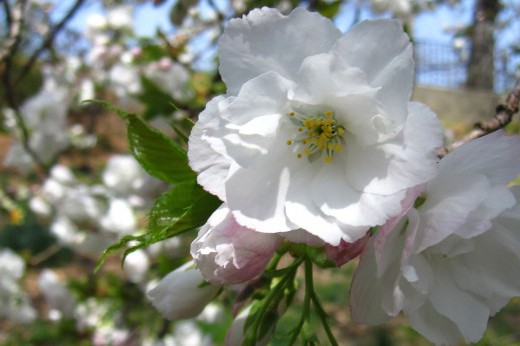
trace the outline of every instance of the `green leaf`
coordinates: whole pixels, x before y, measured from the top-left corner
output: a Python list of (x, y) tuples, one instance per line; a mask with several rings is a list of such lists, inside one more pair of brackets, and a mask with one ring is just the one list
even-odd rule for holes
[(145, 170), (151, 175), (170, 184), (177, 184), (189, 181), (195, 181), (196, 176), (189, 166), (186, 151), (178, 144), (159, 131), (155, 129), (138, 117), (134, 115), (128, 115), (127, 137), (131, 152)]
[(138, 243), (124, 251), (123, 260), (129, 254), (139, 249), (147, 247), (153, 244), (180, 234), (197, 228), (205, 224), (209, 217), (222, 203), (218, 198), (202, 189), (195, 181), (189, 181), (173, 187), (158, 198), (156, 200), (148, 215), (148, 224), (146, 233), (133, 240)]
[(149, 41), (144, 41), (143, 39), (141, 46), (141, 52), (136, 59), (140, 63), (147, 63), (159, 60), (167, 54), (167, 51), (162, 47)]
[(213, 212), (219, 207), (222, 202), (218, 198), (202, 189), (195, 181), (189, 181), (173, 187), (158, 198), (155, 202), (148, 215), (148, 232), (151, 233), (165, 232), (168, 237), (202, 226)]
[(142, 117), (145, 119), (149, 119), (159, 115), (168, 115), (174, 112), (174, 107), (172, 106), (175, 102), (171, 95), (162, 90), (159, 86), (151, 80), (145, 76), (141, 75), (141, 80), (142, 90), (140, 94), (136, 95), (137, 99), (141, 101), (146, 107)]
[(94, 269), (94, 273), (98, 272), (98, 271), (102, 266), (106, 260), (107, 256), (120, 250), (124, 248), (125, 248), (127, 243), (134, 240), (139, 239), (139, 236), (128, 235), (123, 237), (117, 242), (105, 249), (98, 260)]
[(88, 99), (90, 100), (85, 100), (80, 103), (84, 104), (91, 103), (97, 104), (108, 110), (117, 114), (123, 119), (127, 119), (134, 114), (128, 113), (117, 107), (108, 102), (108, 101), (96, 99)]
[[(100, 268), (109, 254), (125, 249), (122, 259), (122, 265), (127, 255), (139, 249), (144, 248), (161, 241), (202, 226), (213, 212), (222, 202), (216, 197), (203, 190), (195, 181), (188, 181), (181, 184), (176, 185), (159, 197), (155, 202), (148, 215), (148, 224), (146, 233), (138, 236), (130, 235), (124, 237), (104, 251), (97, 264), (95, 270), (96, 271)], [(129, 242), (136, 243), (127, 248)]]

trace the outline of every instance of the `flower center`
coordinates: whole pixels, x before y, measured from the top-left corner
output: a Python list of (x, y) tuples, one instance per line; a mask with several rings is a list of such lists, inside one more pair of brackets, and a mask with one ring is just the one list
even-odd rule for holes
[(339, 152), (343, 149), (345, 128), (338, 124), (332, 111), (327, 111), (313, 115), (291, 111), (288, 115), (292, 123), (297, 127), (298, 131), (294, 138), (286, 140), (286, 145), (295, 145), (295, 151), (298, 158), (307, 157), (312, 161), (321, 157), (325, 154), (324, 161), (328, 163), (333, 161), (334, 152)]

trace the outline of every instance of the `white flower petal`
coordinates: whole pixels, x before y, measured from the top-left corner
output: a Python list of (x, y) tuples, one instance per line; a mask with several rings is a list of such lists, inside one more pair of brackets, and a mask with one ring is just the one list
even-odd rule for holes
[(214, 297), (220, 287), (209, 284), (201, 286), (205, 281), (200, 272), (194, 268), (194, 263), (191, 261), (171, 272), (160, 281), (160, 283), (148, 291), (148, 297), (154, 306), (167, 318), (173, 320), (196, 317)]
[(305, 57), (329, 51), (341, 33), (330, 20), (326, 19), (318, 14), (309, 12), (299, 8), (295, 9), (289, 16), (283, 16), (276, 9), (263, 8), (253, 10), (246, 16), (240, 19), (234, 19), (230, 21), (219, 41), (218, 54), (220, 58), (220, 65), (219, 70), (227, 86), (229, 94), (236, 95), (244, 83), (268, 71), (273, 71), (284, 77), (292, 79), (298, 70), (301, 63)]
[(460, 332), (451, 320), (437, 312), (430, 302), (426, 302), (420, 309), (416, 309), (406, 312), (406, 316), (411, 326), (429, 340), (437, 345), (444, 345), (457, 344), (458, 341), (463, 338)]
[[(457, 326), (467, 343), (478, 341), (482, 336), (486, 328), (487, 322), (489, 315), (489, 309), (482, 300), (477, 298), (458, 288), (447, 274), (443, 268), (435, 271), (435, 281), (430, 293), (430, 300), (434, 309), (454, 322)], [(450, 343), (454, 343), (458, 340), (451, 340)]]
[[(312, 183), (310, 193), (315, 203), (321, 210), (326, 215), (332, 216), (342, 223), (358, 227), (362, 226), (369, 227), (383, 224), (391, 217), (398, 214), (402, 209), (400, 203), (406, 195), (405, 190), (392, 195), (386, 196), (354, 191), (350, 185), (344, 180), (341, 168), (333, 165), (329, 165), (320, 170), (320, 171)], [(358, 240), (353, 236), (351, 241)], [(365, 234), (358, 234), (359, 238)]]
[(403, 131), (401, 135), (378, 146), (368, 146), (360, 145), (355, 141), (347, 143), (346, 170), (346, 175), (349, 182), (356, 190), (381, 195), (388, 195), (393, 194), (401, 190), (415, 186), (425, 182), (432, 178), (437, 173), (437, 160), (435, 151), (442, 146), (442, 129), (435, 115), (426, 107), (413, 101), (409, 106), (409, 115)]
[(307, 167), (291, 177), (291, 187), (287, 194), (287, 199), (285, 208), (288, 218), (297, 225), (326, 242), (332, 245), (338, 245), (342, 239), (348, 242), (353, 241), (349, 235), (347, 230), (354, 230), (357, 235), (366, 232), (366, 227), (361, 228), (347, 227), (334, 219), (322, 213), (318, 206), (316, 206), (308, 192), (308, 187), (305, 182), (312, 181), (315, 174), (313, 167)]
[(229, 207), (232, 211), (238, 223), (261, 232), (273, 233), (288, 231), (295, 228), (287, 219), (284, 206), (290, 179), (288, 170), (284, 168), (272, 169), (275, 167), (270, 167), (270, 169), (258, 170), (250, 170), (242, 169), (235, 172), (226, 180), (226, 194)]
[(333, 50), (344, 57), (350, 66), (359, 68), (366, 73), (370, 85), (375, 88), (380, 87), (378, 97), (393, 118), (403, 120), (406, 115), (407, 103), (411, 94), (413, 82), (413, 51), (408, 36), (403, 32), (401, 23), (395, 20), (378, 20), (374, 21), (364, 21), (359, 23), (341, 37)]
[(440, 167), (441, 171), (445, 167), (452, 171), (465, 172), (469, 172), (486, 175), (492, 184), (507, 184), (517, 177), (520, 171), (520, 138), (517, 136), (505, 136), (503, 131), (499, 130), (480, 138), (474, 140), (458, 148), (444, 157), (440, 162)]
[(188, 155), (190, 167), (198, 173), (197, 182), (208, 191), (224, 201), (226, 200), (224, 186), (222, 183), (226, 178), (230, 168), (231, 160), (225, 152), (225, 146), (219, 138), (213, 137), (210, 141), (206, 137), (204, 128), (208, 124), (201, 120), (204, 115), (213, 114), (212, 109), (216, 108), (218, 102), (223, 99), (218, 97), (209, 102), (206, 109), (201, 115), (198, 121), (193, 128), (189, 138), (189, 148)]

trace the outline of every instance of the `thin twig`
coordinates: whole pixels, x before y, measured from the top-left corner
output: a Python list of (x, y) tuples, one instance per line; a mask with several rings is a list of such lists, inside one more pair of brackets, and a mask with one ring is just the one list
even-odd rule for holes
[(7, 21), (8, 27), (8, 34), (6, 39), (0, 49), (0, 64), (5, 60), (9, 60), (15, 53), (18, 48), (21, 38), (22, 31), (24, 19), (23, 15), (26, 2), (26, 0), (20, 0), (15, 3), (12, 9), (10, 7), (7, 1), (3, 3)]
[[(20, 141), (26, 152), (30, 155), (32, 159), (44, 173), (46, 171), (46, 167), (33, 149), (29, 146), (29, 133), (22, 115), (20, 114), (18, 102), (14, 93), (15, 88), (11, 78), (12, 66), (12, 59), (18, 47), (24, 22), (24, 8), (27, 0), (19, 0), (12, 9), (11, 18), (10, 35), (11, 43), (6, 43), (2, 49), (6, 48), (6, 55), (1, 55), (4, 51), (0, 54), (0, 62), (4, 59), (4, 64), (2, 80), (5, 94), (5, 99), (9, 107), (13, 110), (16, 121), (16, 125), (20, 131)], [(4, 8), (8, 11), (8, 6)]]
[(60, 251), (63, 247), (60, 243), (56, 243), (51, 246), (40, 252), (34, 255), (29, 261), (30, 264), (35, 266), (40, 264), (48, 259)]
[(15, 85), (16, 85), (25, 77), (32, 67), (36, 61), (43, 52), (51, 47), (54, 40), (57, 35), (64, 27), (67, 23), (72, 18), (82, 5), (85, 0), (76, 0), (75, 4), (72, 6), (68, 12), (61, 20), (49, 33), (38, 49), (36, 49), (23, 67), (21, 72), (16, 80)]
[(476, 123), (473, 130), (463, 138), (440, 150), (437, 156), (442, 157), (464, 144), (470, 141), (496, 131), (504, 127), (510, 123), (514, 114), (519, 111), (520, 93), (520, 79), (518, 79), (513, 89), (503, 104), (499, 104), (496, 109), (496, 113), (493, 118)]

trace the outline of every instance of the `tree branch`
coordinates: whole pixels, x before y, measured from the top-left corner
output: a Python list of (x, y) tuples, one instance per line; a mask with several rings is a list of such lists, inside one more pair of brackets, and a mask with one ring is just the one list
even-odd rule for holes
[(24, 149), (30, 156), (40, 170), (39, 172), (46, 172), (47, 168), (38, 155), (31, 147), (29, 143), (29, 132), (26, 126), (23, 116), (20, 114), (18, 101), (14, 93), (16, 83), (12, 84), (12, 61), (18, 47), (21, 37), (24, 21), (24, 11), (27, 0), (20, 0), (15, 3), (15, 5), (11, 11), (6, 0), (4, 4), (5, 11), (10, 11), (11, 24), (9, 28), (9, 37), (4, 45), (0, 54), (0, 62), (4, 62), (2, 81), (4, 87), (5, 99), (8, 105), (13, 111), (16, 121), (16, 125), (20, 132), (20, 141)]
[(474, 128), (471, 132), (461, 139), (444, 148), (439, 151), (438, 156), (442, 157), (464, 144), (470, 141), (488, 134), (500, 129), (504, 127), (510, 123), (514, 114), (519, 111), (520, 93), (520, 79), (518, 79), (513, 89), (506, 99), (504, 103), (498, 105), (496, 109), (496, 113), (494, 117), (488, 120), (479, 122), (474, 125)]
[[(6, 15), (6, 19), (8, 26), (8, 32), (7, 37), (0, 49), (0, 63), (9, 59), (14, 55), (17, 49), (21, 39), (21, 37), (24, 19), (23, 15), (26, 2), (26, 0), (20, 0), (15, 3), (13, 8), (11, 9), (7, 1), (3, 1), (4, 9)], [(5, 73), (9, 73), (6, 70)]]
[(46, 50), (50, 48), (54, 40), (57, 35), (64, 27), (67, 23), (75, 14), (83, 4), (86, 0), (77, 0), (67, 13), (61, 20), (49, 33), (38, 49), (35, 50), (27, 62), (23, 67), (21, 72), (16, 80), (15, 85), (19, 83), (27, 74), (41, 54)]

